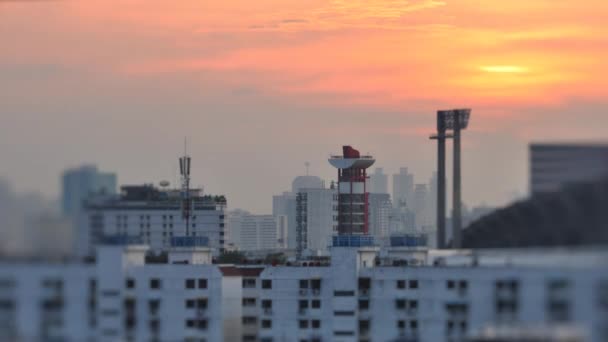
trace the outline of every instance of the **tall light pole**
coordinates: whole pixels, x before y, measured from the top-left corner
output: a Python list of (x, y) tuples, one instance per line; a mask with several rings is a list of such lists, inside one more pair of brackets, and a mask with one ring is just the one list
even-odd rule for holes
[(453, 157), (453, 213), (452, 217), (453, 233), (452, 246), (454, 249), (458, 249), (462, 247), (462, 211), (461, 178), (461, 131), (467, 128), (470, 116), (471, 109), (453, 109), (454, 115), (453, 130), (454, 134)]
[(437, 178), (437, 219), (437, 238), (436, 245), (439, 250), (445, 248), (446, 206), (446, 164), (445, 147), (446, 139), (453, 137), (447, 134), (446, 115), (448, 111), (437, 111), (437, 134), (431, 136), (430, 139), (437, 140)]
[[(438, 176), (437, 185), (437, 248), (441, 249), (445, 248), (446, 232), (446, 182), (445, 141), (450, 138), (454, 138), (454, 180), (453, 203), (454, 207), (452, 216), (453, 226), (453, 248), (460, 248), (461, 244), (461, 180), (460, 137), (461, 130), (467, 127), (470, 114), (470, 109), (455, 109), (451, 110), (443, 110), (437, 111), (437, 134), (429, 138), (438, 141), (438, 149), (437, 156), (438, 158), (437, 171)], [(447, 130), (452, 130), (454, 134), (448, 134)]]

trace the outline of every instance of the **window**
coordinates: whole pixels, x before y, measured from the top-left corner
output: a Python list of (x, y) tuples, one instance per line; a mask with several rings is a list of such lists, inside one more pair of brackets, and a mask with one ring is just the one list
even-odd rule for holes
[(308, 301), (306, 300), (299, 300), (299, 309), (307, 309), (308, 307)]
[(153, 289), (160, 289), (161, 287), (161, 280), (157, 278), (154, 278), (150, 279), (150, 288)]
[(195, 300), (193, 299), (187, 299), (185, 302), (186, 309), (187, 308), (194, 308), (195, 306)]
[(451, 280), (448, 280), (446, 285), (448, 289), (453, 289), (455, 286), (455, 281)]
[(311, 323), (313, 329), (319, 329), (321, 326), (321, 321), (319, 320), (312, 320)]
[(410, 321), (410, 327), (412, 330), (416, 330), (418, 327), (418, 322), (417, 320), (414, 320)]
[(308, 327), (308, 321), (306, 320), (299, 320), (299, 328), (302, 329), (307, 329)]
[(315, 309), (317, 309), (321, 307), (321, 301), (319, 300), (312, 300), (311, 303), (311, 307)]
[(156, 314), (158, 312), (160, 305), (160, 300), (155, 299), (153, 300), (149, 300), (148, 304), (149, 308), (149, 312), (152, 314)]
[(308, 280), (304, 279), (303, 279), (299, 281), (299, 285), (300, 289), (308, 289)]
[(257, 323), (257, 319), (256, 317), (248, 316), (244, 316), (242, 319), (243, 326), (244, 325), (255, 325)]
[(397, 280), (397, 289), (404, 289), (406, 288), (406, 284), (405, 280)]
[(367, 277), (365, 278), (359, 278), (358, 281), (358, 286), (359, 290), (369, 290), (371, 287), (371, 278), (367, 278)]
[(354, 336), (354, 332), (350, 331), (335, 331), (334, 334), (336, 336)]
[(311, 288), (314, 290), (320, 290), (321, 286), (321, 279), (311, 279), (310, 282)]
[(410, 310), (411, 309), (416, 310), (418, 307), (418, 301), (416, 300), (411, 300), (409, 303)]
[(199, 319), (197, 322), (197, 328), (200, 330), (206, 330), (208, 325), (207, 320), (203, 319)]
[(186, 321), (186, 327), (189, 328), (193, 328), (195, 326), (195, 322), (194, 320), (190, 320), (190, 319)]
[(130, 289), (136, 288), (135, 287), (135, 280), (132, 278), (127, 278), (126, 283), (126, 287)]
[(185, 287), (188, 289), (194, 289), (195, 287), (195, 279), (186, 279), (185, 282)]
[(370, 328), (370, 321), (368, 320), (360, 320), (359, 323), (359, 331), (362, 333), (368, 332)]
[(255, 288), (256, 286), (256, 279), (248, 278), (246, 278), (242, 280), (242, 287), (245, 288)]
[(369, 310), (369, 300), (359, 300), (359, 306), (358, 304), (359, 310)]
[(207, 299), (205, 298), (200, 298), (196, 300), (197, 304), (197, 308), (200, 309), (206, 309), (207, 307)]
[(402, 299), (398, 299), (394, 302), (396, 303), (396, 308), (399, 309), (405, 309), (406, 307), (406, 300)]
[(400, 329), (404, 329), (406, 326), (406, 322), (403, 320), (399, 320), (397, 323), (397, 327)]
[(252, 307), (256, 305), (256, 299), (254, 298), (243, 298), (242, 301), (242, 306), (245, 307)]
[(262, 306), (262, 308), (267, 309), (271, 309), (272, 307), (272, 301), (270, 300), (262, 300), (261, 304)]
[(418, 289), (418, 281), (416, 280), (410, 280), (409, 283), (409, 288), (412, 289)]
[(264, 329), (271, 329), (272, 327), (272, 321), (270, 320), (262, 320), (261, 323), (261, 327)]
[(264, 279), (263, 281), (262, 279), (262, 289), (272, 289), (272, 280), (268, 279)]
[(334, 315), (337, 316), (354, 316), (355, 314), (355, 312), (353, 311), (334, 311)]
[(201, 278), (202, 279), (198, 279), (198, 288), (201, 289), (206, 289), (208, 285), (207, 284), (207, 279)]

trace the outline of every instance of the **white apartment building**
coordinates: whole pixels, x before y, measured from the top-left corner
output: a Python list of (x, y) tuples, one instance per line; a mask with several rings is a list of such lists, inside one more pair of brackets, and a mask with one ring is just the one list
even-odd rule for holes
[(200, 190), (190, 190), (190, 205), (188, 219), (184, 218), (183, 211), (184, 204), (178, 190), (160, 190), (150, 185), (121, 187), (121, 195), (93, 197), (86, 201), (83, 209), (75, 242), (76, 255), (81, 256), (93, 255), (95, 246), (107, 239), (117, 239), (147, 245), (154, 250), (162, 250), (172, 247), (181, 237), (197, 237), (218, 254), (224, 249), (225, 235), (225, 220), (226, 200), (224, 196), (202, 195)]
[(367, 190), (369, 193), (388, 194), (388, 175), (384, 173), (383, 168), (375, 168), (374, 172), (369, 175), (367, 182)]
[(279, 248), (278, 239), (278, 226), (277, 219), (272, 215), (255, 215), (242, 211), (234, 213), (232, 211), (229, 215), (229, 224), (232, 238), (235, 245), (239, 250), (246, 251), (275, 250)]
[[(11, 341), (53, 340), (86, 341), (362, 341), (466, 341), (470, 337), (482, 336), (489, 331), (566, 330), (576, 337), (567, 341), (602, 342), (608, 340), (608, 250), (562, 250), (442, 251), (406, 248), (378, 249), (362, 237), (335, 237), (330, 258), (279, 266), (240, 266), (211, 264), (211, 251), (207, 248), (172, 248), (165, 254), (152, 257), (147, 246), (104, 246), (99, 248), (95, 263), (44, 264), (24, 261), (0, 262), (0, 339)], [(506, 338), (500, 341), (519, 341)]]
[(326, 253), (331, 243), (331, 237), (335, 232), (337, 224), (337, 199), (338, 193), (336, 189), (316, 188), (305, 188), (298, 191), (296, 198), (296, 250), (299, 256), (308, 252), (313, 254)]
[(390, 221), (393, 208), (392, 203), (390, 199), (390, 195), (386, 193), (369, 193), (368, 196), (369, 209), (368, 220), (368, 224), (370, 233), (378, 242), (390, 236)]

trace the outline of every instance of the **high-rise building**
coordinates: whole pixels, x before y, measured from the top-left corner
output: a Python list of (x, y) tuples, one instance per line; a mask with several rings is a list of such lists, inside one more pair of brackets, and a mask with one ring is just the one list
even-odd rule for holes
[(369, 201), (369, 213), (368, 217), (370, 233), (377, 241), (387, 238), (390, 234), (390, 221), (391, 213), (393, 209), (389, 194), (385, 193), (370, 193), (368, 197)]
[(416, 220), (416, 225), (418, 229), (423, 230), (429, 230), (431, 223), (431, 217), (432, 215), (429, 206), (428, 207), (429, 201), (428, 199), (429, 195), (428, 188), (426, 184), (416, 184), (414, 192), (412, 207)]
[(236, 248), (243, 251), (250, 251), (273, 250), (278, 249), (277, 220), (273, 215), (253, 215), (244, 211), (238, 211), (236, 212), (230, 212), (228, 220), (233, 242)]
[(330, 243), (332, 235), (336, 229), (337, 189), (313, 188), (308, 189), (304, 188), (299, 190), (296, 196), (296, 250), (300, 255), (306, 251), (316, 254), (325, 252)]
[(272, 215), (275, 217), (277, 226), (277, 249), (288, 249), (288, 217), (285, 215), (280, 215), (276, 216)]
[(369, 189), (368, 187), (368, 192), (372, 194), (375, 193), (384, 194), (388, 194), (388, 175), (384, 173), (382, 168), (376, 168), (372, 174), (370, 174), (368, 181)]
[(122, 186), (120, 195), (91, 197), (84, 202), (83, 214), (80, 215), (78, 232), (76, 236), (76, 254), (82, 256), (93, 255), (96, 246), (108, 240), (120, 240), (135, 244), (147, 244), (154, 250), (160, 251), (186, 243), (206, 246), (214, 249), (214, 253), (218, 254), (223, 251), (225, 239), (225, 220), (226, 198), (222, 196), (203, 195), (201, 189), (190, 189), (188, 200), (188, 218), (184, 217), (184, 201), (181, 190), (160, 190), (151, 185), (139, 185), (135, 186)]
[(393, 194), (392, 198), (393, 204), (396, 208), (401, 202), (405, 201), (406, 205), (411, 208), (413, 199), (414, 187), (414, 178), (413, 174), (409, 173), (407, 168), (400, 168), (399, 174), (393, 174)]
[(297, 246), (296, 237), (297, 239), (296, 208), (296, 195), (300, 189), (322, 189), (325, 187), (322, 179), (316, 176), (306, 175), (308, 176), (298, 176), (293, 179), (291, 190), (278, 195), (273, 195), (273, 216), (278, 219), (279, 216), (283, 215), (287, 217), (286, 225), (287, 233), (287, 247), (294, 250)]
[(296, 194), (289, 192), (285, 192), (282, 194), (273, 196), (273, 215), (276, 219), (280, 216), (285, 216), (287, 219), (286, 223), (287, 235), (287, 248), (292, 249), (296, 249)]
[(101, 194), (111, 195), (116, 194), (117, 184), (117, 179), (116, 174), (99, 172), (96, 166), (92, 165), (86, 165), (81, 167), (72, 169), (65, 170), (62, 176), (62, 210), (64, 215), (68, 217), (77, 217), (81, 210), (83, 201), (88, 197), (92, 195)]
[(534, 194), (559, 191), (563, 187), (569, 184), (586, 181), (592, 181), (604, 177), (608, 177), (608, 145), (574, 144), (530, 144), (530, 193)]

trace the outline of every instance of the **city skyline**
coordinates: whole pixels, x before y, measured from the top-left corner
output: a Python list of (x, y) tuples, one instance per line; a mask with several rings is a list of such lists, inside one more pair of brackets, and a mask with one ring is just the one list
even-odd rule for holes
[(183, 136), (190, 137), (194, 185), (203, 184), (207, 192), (226, 194), (232, 208), (246, 208), (258, 213), (270, 212), (271, 201), (258, 201), (260, 194), (268, 198), (287, 189), (293, 176), (305, 173), (304, 162), (311, 161), (311, 173), (328, 180), (335, 176), (324, 159), (340, 145), (353, 144), (374, 155), (389, 174), (406, 165), (415, 174), (429, 176), (435, 169), (434, 144), (426, 139), (434, 130), (434, 111), (459, 106), (473, 107), (475, 116), (463, 142), (463, 198), (466, 203), (499, 206), (514, 198), (513, 193), (527, 194), (527, 144), (534, 141), (603, 141), (608, 121), (605, 91), (606, 28), (603, 24), (608, 10), (605, 1), (591, 0), (584, 6), (574, 1), (490, 1), (481, 6), (470, 0), (365, 1), (317, 1), (306, 2), (265, 0), (256, 2), (234, 1), (215, 3), (184, 1), (173, 5), (158, 1), (120, 3), (0, 1), (2, 52), (0, 59), (0, 120), (0, 156), (4, 163), (0, 176), (10, 181), (18, 192), (40, 191), (51, 198), (59, 195), (59, 175), (63, 169), (91, 162), (117, 173), (121, 184), (157, 183), (165, 179), (176, 182), (175, 156), (180, 153)]

